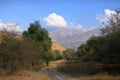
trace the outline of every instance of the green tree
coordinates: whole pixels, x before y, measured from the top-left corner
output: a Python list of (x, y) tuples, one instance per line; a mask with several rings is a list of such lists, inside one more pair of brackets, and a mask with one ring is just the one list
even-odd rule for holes
[[(120, 58), (120, 9), (118, 9), (113, 15), (112, 13), (110, 17), (109, 17), (107, 22), (105, 22), (104, 26), (105, 27), (101, 29), (102, 35), (100, 36), (92, 36), (88, 41), (87, 39), (86, 44), (81, 44), (80, 47), (79, 46), (77, 52), (84, 60), (84, 58), (88, 58), (87, 59), (96, 61), (106, 63), (119, 63), (120, 61), (119, 56)], [(83, 56), (86, 55), (86, 57)]]
[(101, 30), (103, 35), (98, 37), (92, 37), (88, 40), (87, 40), (86, 44), (88, 47), (88, 54), (91, 56), (88, 56), (88, 57), (100, 62), (107, 63), (114, 63), (118, 62), (116, 63), (120, 62), (120, 58), (119, 60), (120, 54), (120, 45), (119, 47), (120, 43), (120, 10), (117, 10), (115, 14), (110, 14), (112, 15), (108, 18), (108, 22), (105, 22), (107, 23), (103, 25), (106, 26)]
[(106, 53), (107, 48), (108, 50), (107, 43), (103, 37), (97, 36), (99, 37), (94, 36), (92, 37), (88, 40), (87, 41), (86, 43), (88, 47), (88, 56), (90, 60), (94, 60), (92, 59), (97, 58), (100, 62), (102, 58), (98, 56), (98, 54), (105, 53)]
[(50, 55), (51, 51), (51, 38), (50, 38), (47, 30), (41, 27), (40, 23), (38, 22), (40, 21), (36, 21), (33, 23), (31, 23), (26, 32), (25, 30), (23, 33), (24, 38), (29, 38), (35, 41), (36, 42), (38, 42), (40, 51), (42, 51), (42, 56), (41, 56), (43, 60), (44, 60), (47, 65), (48, 65), (50, 60), (51, 60), (51, 53)]
[[(105, 59), (109, 62), (119, 62), (120, 60), (118, 59), (120, 56), (120, 45), (119, 47), (120, 43), (119, 44), (120, 37), (119, 39), (120, 35), (120, 9), (117, 9), (115, 13), (114, 14), (110, 14), (112, 15), (108, 18), (108, 20), (107, 24), (102, 25), (106, 28), (104, 28), (101, 30), (103, 34), (104, 38), (105, 42), (106, 40), (106, 45), (107, 49), (105, 49), (105, 50), (104, 53), (105, 51), (104, 56), (105, 56), (104, 59)], [(101, 52), (101, 57), (103, 55)]]
[(63, 50), (63, 54), (62, 52), (64, 58), (68, 60), (71, 59), (77, 59), (78, 57), (77, 53), (76, 53), (75, 49), (69, 48), (67, 49), (64, 51)]
[(44, 51), (41, 56), (42, 60), (45, 61), (46, 65), (48, 66), (51, 60), (53, 60), (53, 56), (52, 52), (48, 52)]
[(79, 57), (83, 57), (83, 56), (87, 55), (87, 45), (83, 43), (84, 44), (79, 45), (81, 46), (79, 48), (78, 46), (77, 53), (79, 56)]
[(38, 22), (40, 21), (35, 21), (35, 22), (30, 24), (29, 29), (28, 27), (27, 31), (24, 31), (23, 34), (24, 37), (30, 38), (38, 42), (40, 42), (41, 45), (39, 46), (43, 47), (44, 50), (47, 51), (51, 50), (51, 38), (50, 38), (47, 30), (41, 27), (40, 23)]
[(55, 60), (58, 60), (63, 58), (61, 51), (57, 50), (54, 50), (56, 51), (52, 51), (54, 52), (52, 53), (54, 57)]

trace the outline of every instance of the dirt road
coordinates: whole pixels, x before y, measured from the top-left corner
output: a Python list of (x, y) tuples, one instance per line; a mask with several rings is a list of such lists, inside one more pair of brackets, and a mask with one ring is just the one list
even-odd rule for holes
[(43, 68), (38, 72), (49, 75), (52, 77), (53, 77), (54, 80), (65, 80), (62, 76), (61, 78), (61, 74), (58, 72), (57, 72), (56, 68), (58, 63), (62, 62), (60, 61), (54, 61), (50, 62), (49, 66)]

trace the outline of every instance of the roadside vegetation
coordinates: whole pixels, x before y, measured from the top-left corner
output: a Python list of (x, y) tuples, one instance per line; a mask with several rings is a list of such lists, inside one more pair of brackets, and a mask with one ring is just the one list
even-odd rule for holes
[(31, 23), (28, 29), (22, 33), (23, 34), (19, 36), (15, 31), (9, 31), (5, 30), (1, 31), (2, 35), (1, 33), (1, 39), (2, 39), (0, 43), (0, 75), (6, 75), (11, 74), (17, 71), (21, 70), (26, 69), (30, 70), (39, 68), (40, 69), (44, 64), (45, 62), (48, 66), (50, 60), (52, 60), (51, 51), (51, 40), (48, 35), (48, 33), (46, 29), (42, 28), (38, 21), (33, 22), (35, 23)]

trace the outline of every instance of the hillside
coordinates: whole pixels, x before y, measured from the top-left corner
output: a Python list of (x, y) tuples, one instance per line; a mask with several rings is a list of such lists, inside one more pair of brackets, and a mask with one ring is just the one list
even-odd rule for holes
[(60, 50), (62, 52), (66, 49), (61, 45), (57, 43), (52, 43), (52, 51), (56, 50)]

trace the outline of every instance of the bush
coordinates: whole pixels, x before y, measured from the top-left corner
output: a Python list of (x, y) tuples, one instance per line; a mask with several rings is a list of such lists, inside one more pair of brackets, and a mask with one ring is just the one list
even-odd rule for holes
[(18, 38), (16, 37), (17, 35), (10, 32), (5, 32), (3, 33), (5, 34), (1, 35), (2, 41), (0, 43), (0, 68), (9, 71), (9, 73), (13, 72), (17, 70), (24, 69), (29, 69), (33, 67), (38, 64), (39, 64), (41, 51), (39, 50), (38, 43), (37, 43), (30, 39), (29, 40), (27, 39)]
[(54, 60), (59, 60), (63, 58), (62, 53), (58, 50), (54, 50), (52, 53)]

